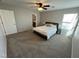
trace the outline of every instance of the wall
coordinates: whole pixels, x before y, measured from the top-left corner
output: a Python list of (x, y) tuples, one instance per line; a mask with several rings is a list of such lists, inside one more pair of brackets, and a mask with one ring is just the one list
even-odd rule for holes
[(17, 29), (19, 32), (24, 31), (31, 29), (32, 29), (32, 12), (31, 12), (28, 10), (20, 8), (16, 8), (15, 11), (15, 15), (16, 21)]
[(79, 25), (78, 25), (73, 38), (72, 41), (72, 56), (70, 57), (75, 58), (79, 58)]
[(32, 14), (36, 14), (37, 16), (37, 22), (38, 20), (37, 24), (39, 24), (40, 20), (39, 19), (39, 15), (38, 17), (39, 13), (28, 8), (21, 7), (19, 6), (15, 6), (4, 4), (0, 4), (0, 9), (14, 10), (15, 15), (15, 19), (18, 32), (20, 32), (30, 30), (32, 29)]
[(49, 11), (40, 13), (40, 17), (41, 19), (40, 20), (41, 24), (47, 21), (60, 23), (60, 25), (63, 19), (63, 15), (65, 14), (74, 13), (79, 13), (79, 8), (71, 8), (69, 9), (57, 10), (53, 11)]

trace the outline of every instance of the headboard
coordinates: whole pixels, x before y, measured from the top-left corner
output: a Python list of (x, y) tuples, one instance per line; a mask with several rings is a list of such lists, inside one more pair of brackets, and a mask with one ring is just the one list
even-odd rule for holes
[(59, 25), (59, 23), (51, 22), (45, 22), (45, 24), (51, 24), (56, 25), (57, 29), (57, 32), (55, 33), (58, 33)]

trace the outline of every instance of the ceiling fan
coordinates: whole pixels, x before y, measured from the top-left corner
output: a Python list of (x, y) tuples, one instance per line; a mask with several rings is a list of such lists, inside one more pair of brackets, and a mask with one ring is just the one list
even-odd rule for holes
[(45, 6), (44, 4), (39, 2), (40, 3), (35, 3), (38, 7), (39, 10), (43, 9), (46, 10), (48, 9), (46, 8), (51, 6), (47, 4)]
[(24, 4), (29, 4), (28, 7), (30, 5), (37, 8), (39, 11), (46, 10), (47, 10), (48, 7), (52, 7), (50, 5), (45, 2), (40, 2), (43, 0), (39, 1), (38, 0), (34, 2), (25, 2), (19, 1)]

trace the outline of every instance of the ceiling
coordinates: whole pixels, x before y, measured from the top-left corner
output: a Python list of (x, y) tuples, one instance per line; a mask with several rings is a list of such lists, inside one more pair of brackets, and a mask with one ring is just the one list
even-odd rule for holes
[[(52, 6), (48, 8), (48, 10), (52, 10), (63, 9), (68, 8), (79, 7), (79, 0), (2, 0), (2, 3), (7, 3), (8, 4), (20, 6), (33, 8), (31, 7), (33, 7), (34, 10), (34, 7), (33, 6), (35, 6), (27, 3), (32, 2), (34, 3), (37, 2), (40, 2), (38, 1), (45, 3), (43, 4), (48, 4)], [(54, 8), (52, 7), (55, 6)]]

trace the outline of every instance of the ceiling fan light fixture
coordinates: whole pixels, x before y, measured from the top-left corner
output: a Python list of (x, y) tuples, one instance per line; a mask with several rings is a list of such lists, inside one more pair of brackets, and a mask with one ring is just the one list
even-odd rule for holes
[(43, 11), (44, 9), (40, 7), (39, 6), (38, 11)]

